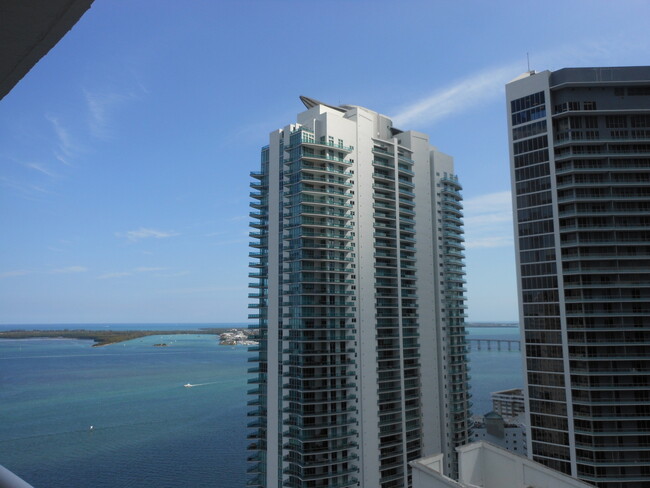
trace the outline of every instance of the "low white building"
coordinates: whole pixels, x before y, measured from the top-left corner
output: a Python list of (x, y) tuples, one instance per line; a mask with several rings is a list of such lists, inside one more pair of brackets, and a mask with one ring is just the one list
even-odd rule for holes
[(505, 417), (515, 417), (525, 412), (525, 406), (523, 390), (519, 388), (494, 392), (491, 395), (493, 406), (493, 410)]
[(546, 467), (538, 463), (485, 442), (477, 442), (457, 448), (459, 467), (459, 480), (456, 481), (442, 474), (444, 464), (443, 454), (434, 455), (411, 462), (412, 472), (413, 488), (593, 488), (591, 485)]

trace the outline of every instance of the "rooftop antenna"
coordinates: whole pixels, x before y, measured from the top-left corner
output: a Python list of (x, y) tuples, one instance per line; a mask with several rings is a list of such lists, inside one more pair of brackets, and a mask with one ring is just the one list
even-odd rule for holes
[(530, 65), (529, 54), (527, 51), (527, 60), (528, 72), (530, 72)]

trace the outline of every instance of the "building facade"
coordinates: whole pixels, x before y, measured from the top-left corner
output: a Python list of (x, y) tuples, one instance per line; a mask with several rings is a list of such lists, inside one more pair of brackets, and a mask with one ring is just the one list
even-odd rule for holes
[(523, 416), (517, 417), (505, 417), (494, 411), (487, 413), (482, 417), (475, 421), (472, 431), (472, 442), (485, 441), (514, 453), (525, 457), (527, 453), (526, 428), (523, 422)]
[(440, 451), (446, 455), (446, 472), (454, 476), (455, 447), (466, 443), (470, 437), (468, 377), (464, 321), (465, 313), (461, 185), (454, 174), (452, 159), (431, 147), (425, 134), (397, 130), (387, 117), (358, 106), (332, 106), (301, 96), (307, 110), (299, 114), (296, 122), (271, 133), (269, 145), (262, 149), (260, 171), (252, 173), (253, 241), (251, 282), (255, 325), (260, 331), (250, 374), (250, 475), (249, 487), (402, 487), (411, 486), (410, 461)]
[(505, 417), (516, 417), (525, 413), (525, 405), (523, 389), (517, 388), (516, 389), (504, 390), (492, 393), (491, 396), (494, 412), (495, 412)]
[(526, 73), (506, 85), (522, 340), (525, 345), (526, 393), (529, 452), (535, 460), (599, 486), (609, 488), (637, 488), (650, 486), (650, 67), (582, 68)]

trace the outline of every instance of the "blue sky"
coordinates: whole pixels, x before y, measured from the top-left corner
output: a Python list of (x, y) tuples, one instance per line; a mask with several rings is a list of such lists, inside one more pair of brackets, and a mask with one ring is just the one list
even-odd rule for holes
[(290, 123), (303, 108), (297, 96), (302, 94), (328, 102), (361, 105), (393, 117), (397, 127), (429, 133), (433, 144), (453, 157), (465, 191), (469, 321), (515, 321), (517, 314), (504, 93), (504, 84), (526, 70), (526, 52), (534, 70), (557, 69), (568, 66), (648, 65), (650, 4), (646, 1), (403, 1), (162, 1), (96, 2), (80, 21), (0, 103), (0, 323), (245, 322), (247, 317), (249, 172), (259, 168), (259, 150), (270, 131)]

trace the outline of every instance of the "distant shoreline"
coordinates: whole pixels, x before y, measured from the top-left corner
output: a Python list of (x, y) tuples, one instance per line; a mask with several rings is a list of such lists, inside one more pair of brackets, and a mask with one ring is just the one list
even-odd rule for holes
[[(66, 328), (62, 329), (45, 330), (37, 329), (31, 330), (17, 329), (5, 331), (0, 331), (0, 339), (68, 339), (89, 340), (93, 341), (92, 347), (99, 347), (150, 336), (165, 335), (189, 335), (202, 334), (219, 336), (221, 345), (253, 345), (258, 343), (250, 339), (258, 332), (253, 329), (226, 327), (205, 327), (207, 328), (164, 330), (111, 330), (71, 329)], [(519, 323), (503, 323), (481, 322), (479, 323), (465, 323), (466, 327), (485, 328), (519, 328)]]
[(208, 328), (193, 330), (129, 330), (123, 331), (76, 329), (46, 330), (22, 330), (0, 331), (0, 339), (33, 339), (40, 338), (94, 340), (92, 347), (99, 347), (149, 336), (162, 335), (191, 335), (200, 334), (215, 335), (219, 336), (230, 328)]
[(250, 324), (237, 322), (207, 322), (203, 323), (195, 322), (124, 322), (84, 322), (74, 323), (0, 323), (0, 331), (27, 330), (81, 330), (124, 331), (128, 330), (133, 331), (188, 330), (220, 329), (241, 328), (247, 328)]

